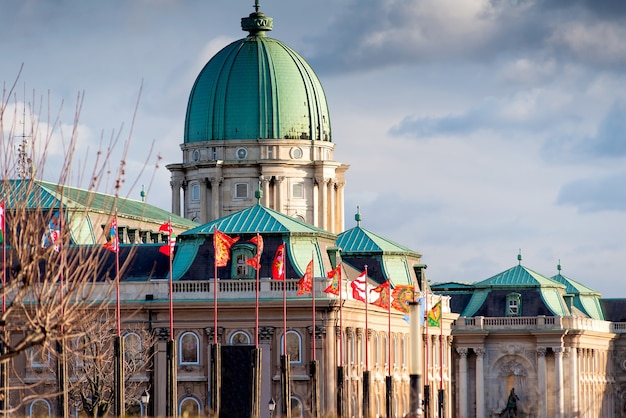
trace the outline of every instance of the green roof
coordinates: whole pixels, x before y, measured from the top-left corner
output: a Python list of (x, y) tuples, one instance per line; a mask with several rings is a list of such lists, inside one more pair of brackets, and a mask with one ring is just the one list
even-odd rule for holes
[[(253, 13), (242, 25), (243, 30), (250, 30), (250, 35), (226, 46), (213, 57), (200, 72), (190, 93), (186, 116), (184, 136), (184, 143), (217, 140), (266, 139), (294, 139), (331, 141), (330, 118), (325, 94), (318, 78), (306, 61), (294, 50), (280, 41), (266, 36), (265, 32), (271, 29), (270, 18), (260, 13)], [(260, 28), (255, 22), (265, 25)]]
[(574, 295), (574, 306), (587, 315), (592, 318), (600, 320), (604, 320), (604, 316), (600, 302), (601, 293), (600, 293), (581, 284), (559, 273), (551, 278), (551, 279), (563, 284), (566, 286), (566, 292), (570, 294)]
[(257, 204), (224, 217), (210, 222), (187, 231), (178, 236), (181, 237), (213, 234), (215, 228), (223, 232), (231, 234), (256, 233), (295, 233), (323, 235), (334, 237), (331, 233), (261, 205)]
[(8, 205), (10, 208), (13, 196), (19, 195), (21, 199), (27, 199), (27, 208), (51, 209), (58, 208), (62, 201), (64, 208), (88, 209), (92, 212), (112, 213), (117, 209), (118, 214), (128, 218), (163, 223), (170, 218), (174, 227), (188, 228), (195, 227), (197, 223), (141, 201), (118, 197), (108, 194), (74, 187), (58, 185), (59, 184), (38, 180), (32, 180), (32, 187), (29, 187), (30, 180), (7, 180), (11, 191), (4, 193), (7, 198)]
[(507, 270), (480, 282), (474, 284), (475, 288), (498, 287), (511, 287), (515, 288), (530, 287), (542, 287), (561, 288), (565, 289), (565, 285), (557, 282), (519, 264)]
[(347, 254), (360, 253), (392, 253), (409, 254), (420, 258), (420, 254), (406, 247), (358, 226), (339, 234), (337, 241), (337, 246), (341, 248), (343, 253)]

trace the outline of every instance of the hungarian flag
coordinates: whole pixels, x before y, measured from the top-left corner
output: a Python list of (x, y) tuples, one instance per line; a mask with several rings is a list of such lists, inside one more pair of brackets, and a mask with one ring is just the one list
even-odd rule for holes
[(367, 282), (366, 269), (357, 278), (350, 283), (352, 288), (352, 297), (357, 300), (367, 303), (372, 302), (371, 295), (372, 287)]
[(297, 295), (307, 294), (311, 293), (313, 282), (313, 259), (308, 264), (304, 275), (298, 282), (298, 290)]
[(411, 285), (396, 285), (393, 289), (391, 297), (392, 297), (391, 306), (395, 309), (401, 312), (408, 314), (409, 312), (409, 303), (414, 301), (414, 287)]
[(59, 213), (55, 212), (52, 216), (49, 222), (48, 229), (43, 235), (41, 244), (43, 248), (48, 248), (53, 246), (55, 251), (59, 252), (60, 248), (59, 240), (60, 234), (60, 224)]
[(117, 215), (112, 220), (110, 224), (105, 237), (106, 241), (103, 246), (106, 249), (115, 253), (119, 253), (119, 239), (117, 227)]
[(257, 252), (255, 256), (246, 260), (246, 263), (251, 266), (256, 270), (261, 269), (260, 258), (264, 248), (263, 239), (261, 235), (257, 235), (248, 241), (256, 244), (257, 248)]
[(233, 238), (215, 228), (213, 237), (213, 241), (215, 254), (215, 263), (217, 267), (225, 267), (230, 259), (230, 248), (233, 244), (239, 240), (239, 237), (235, 237)]
[(340, 291), (339, 287), (341, 282), (341, 264), (338, 264), (336, 268), (331, 271), (327, 273), (327, 278), (332, 279), (331, 283), (324, 291), (324, 292), (336, 295), (339, 295)]
[(379, 293), (379, 298), (370, 304), (378, 306), (384, 309), (389, 309), (390, 305), (390, 283), (388, 279), (386, 282), (381, 284), (372, 290), (372, 292)]
[(0, 243), (4, 242), (4, 238), (5, 232), (4, 233), (5, 223), (5, 214), (4, 216), (5, 210), (5, 206), (4, 201), (1, 201), (0, 204)]
[(278, 248), (275, 255), (272, 265), (272, 278), (275, 280), (285, 280), (285, 245), (281, 244)]
[(168, 221), (160, 226), (159, 231), (168, 234), (168, 242), (164, 245), (159, 248), (159, 252), (169, 257), (173, 253), (176, 241), (176, 237), (173, 233), (173, 230), (171, 225), (171, 221)]
[(438, 327), (440, 326), (441, 320), (442, 310), (441, 305), (441, 301), (438, 301), (432, 308), (428, 313), (427, 317), (428, 323), (429, 326)]

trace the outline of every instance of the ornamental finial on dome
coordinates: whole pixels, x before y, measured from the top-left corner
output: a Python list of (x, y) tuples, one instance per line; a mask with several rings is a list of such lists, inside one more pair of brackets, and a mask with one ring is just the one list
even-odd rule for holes
[(357, 223), (357, 227), (360, 227), (360, 223), (362, 219), (360, 212), (360, 208), (361, 207), (357, 206), (357, 213), (355, 215), (355, 220)]
[(518, 264), (521, 265), (522, 257), (522, 252), (520, 247), (519, 252), (517, 257), (518, 261)]
[(241, 24), (242, 30), (249, 32), (250, 36), (266, 36), (265, 31), (271, 31), (273, 26), (273, 18), (265, 16), (262, 12), (259, 12), (260, 5), (258, 0), (255, 0), (254, 9), (255, 7), (255, 12), (250, 14), (249, 16), (241, 19)]

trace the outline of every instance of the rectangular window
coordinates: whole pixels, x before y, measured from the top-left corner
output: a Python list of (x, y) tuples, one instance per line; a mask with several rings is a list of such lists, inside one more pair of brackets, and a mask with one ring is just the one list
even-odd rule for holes
[(239, 183), (235, 184), (235, 198), (241, 199), (246, 198), (248, 198), (248, 184), (246, 183)]
[(200, 187), (198, 184), (194, 184), (192, 187), (192, 191), (191, 196), (192, 201), (199, 201), (200, 199)]
[(304, 198), (304, 187), (303, 183), (296, 183), (292, 185), (292, 197), (295, 198)]
[(518, 307), (517, 300), (512, 299), (510, 300), (509, 301), (509, 315), (516, 316), (514, 315), (518, 315)]
[(236, 258), (236, 272), (237, 276), (246, 276), (248, 273), (248, 266), (246, 262), (247, 258), (244, 254), (238, 254)]

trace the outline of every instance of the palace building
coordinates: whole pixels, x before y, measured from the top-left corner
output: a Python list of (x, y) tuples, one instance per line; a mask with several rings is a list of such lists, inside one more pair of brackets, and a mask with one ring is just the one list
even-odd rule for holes
[[(389, 415), (402, 418), (410, 413), (411, 356), (416, 352), (405, 311), (360, 302), (351, 284), (363, 276), (380, 299), (382, 286), (412, 286), (422, 304), (426, 318), (420, 337), (424, 417), (477, 418), (505, 416), (514, 388), (516, 417), (626, 417), (626, 299), (608, 299), (558, 271), (548, 277), (522, 265), (521, 253), (516, 266), (479, 282), (429, 283), (421, 254), (365, 228), (360, 213), (346, 226), (344, 207), (345, 176), (349, 166), (334, 160), (335, 145), (341, 146), (341, 138), (333, 138), (328, 107), (321, 82), (304, 58), (284, 43), (269, 36), (274, 21), (259, 10), (257, 2), (254, 12), (240, 21), (247, 36), (223, 47), (204, 67), (191, 87), (182, 138), (182, 162), (170, 163), (172, 203), (171, 213), (126, 199), (120, 207), (118, 230), (122, 249), (134, 247), (133, 263), (120, 277), (121, 310), (125, 326), (140, 324), (158, 337), (150, 371), (130, 378), (139, 383), (136, 400), (143, 390), (152, 396), (140, 411), (151, 416), (166, 416), (170, 394), (175, 393), (175, 411), (180, 416), (208, 416), (218, 388), (211, 387), (212, 345), (217, 342), (233, 356), (257, 345), (261, 350), (260, 417), (270, 418), (269, 404), (276, 402), (275, 416), (282, 414), (281, 355), (290, 354), (290, 416), (307, 417), (315, 410), (310, 362), (318, 361), (318, 416), (335, 417), (340, 404), (345, 417), (381, 417)], [(240, 416), (241, 410), (249, 411), (250, 375), (243, 356), (222, 371), (223, 386), (231, 389), (221, 392), (220, 416)], [(43, 379), (47, 383), (36, 388), (42, 394), (58, 393), (55, 378), (32, 351), (16, 360), (14, 381)], [(103, 244), (101, 232), (113, 210), (109, 203), (93, 210), (92, 230), (74, 234), (88, 239), (73, 245)], [(157, 226), (171, 216), (177, 237), (171, 270), (155, 244), (167, 242)], [(225, 265), (217, 267), (214, 239), (217, 230), (234, 239)], [(53, 395), (24, 404), (23, 415), (58, 411)], [(50, 195), (49, 209), (68, 204), (68, 196), (55, 194), (53, 184), (39, 183)], [(339, 267), (342, 275), (340, 295), (327, 292), (330, 272)], [(273, 263), (284, 247), (284, 280), (274, 280)], [(313, 278), (311, 293), (300, 294), (300, 281), (309, 271)], [(167, 386), (170, 362), (175, 362), (175, 390)], [(110, 282), (99, 281), (94, 295), (105, 295)], [(369, 375), (369, 402), (364, 402), (364, 375)], [(174, 341), (176, 358), (168, 358), (168, 342)], [(394, 389), (388, 398), (387, 377)]]

